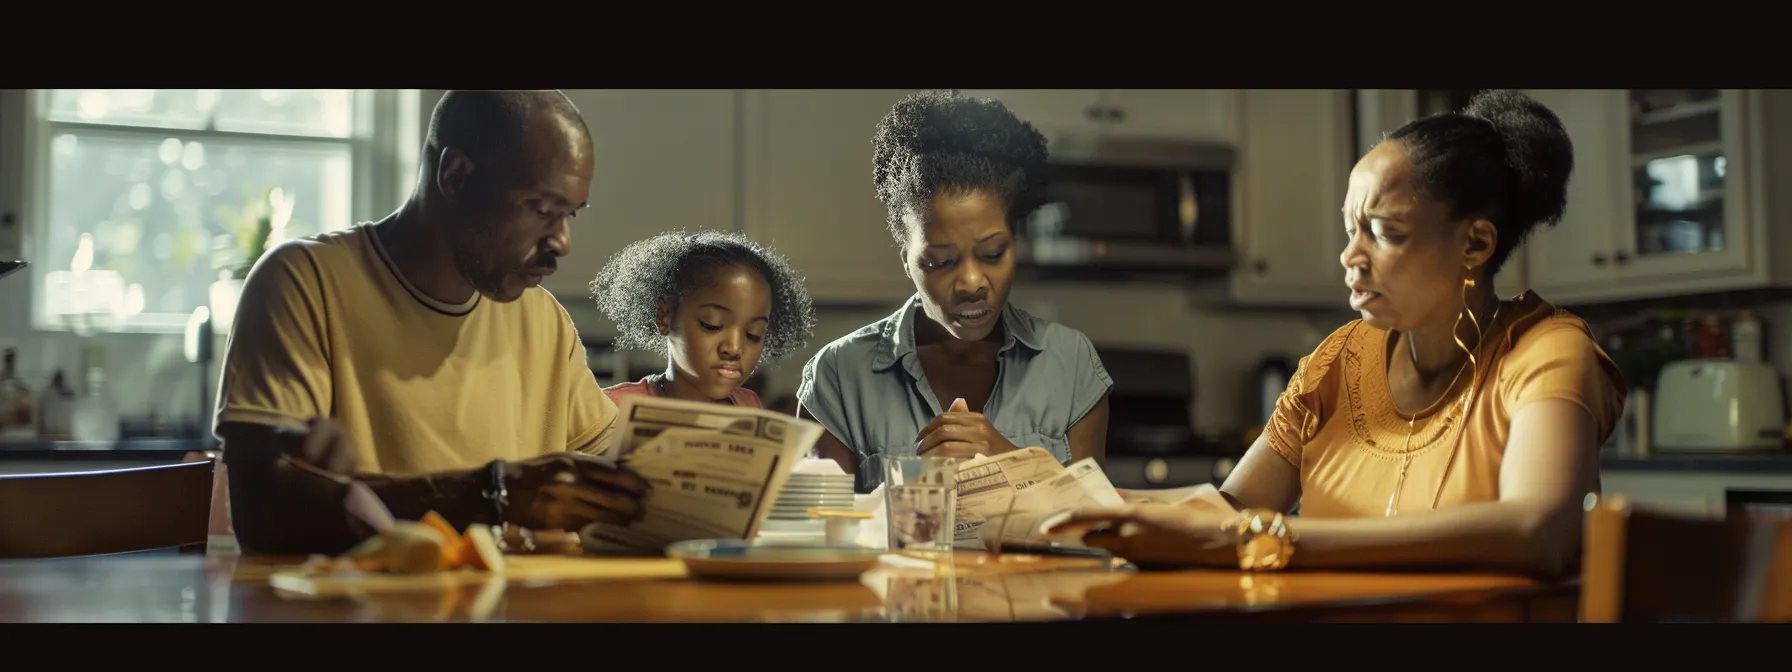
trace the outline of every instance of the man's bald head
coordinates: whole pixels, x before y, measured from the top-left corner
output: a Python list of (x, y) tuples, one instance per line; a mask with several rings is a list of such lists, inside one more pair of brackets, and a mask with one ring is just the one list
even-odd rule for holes
[(448, 91), (435, 108), (425, 146), (425, 163), (417, 195), (427, 218), (446, 236), (458, 270), (482, 294), (497, 301), (513, 301), (555, 267), (557, 258), (571, 251), (570, 219), (585, 206), (595, 165), (590, 134), (577, 108), (559, 91)]
[(428, 175), (435, 175), (445, 150), (451, 148), (462, 152), (478, 166), (492, 169), (488, 174), (529, 173), (544, 157), (529, 156), (531, 150), (543, 140), (563, 139), (589, 145), (590, 135), (581, 113), (565, 95), (556, 90), (502, 91), (473, 91), (451, 90), (446, 92), (434, 109), (425, 143), (423, 158)]

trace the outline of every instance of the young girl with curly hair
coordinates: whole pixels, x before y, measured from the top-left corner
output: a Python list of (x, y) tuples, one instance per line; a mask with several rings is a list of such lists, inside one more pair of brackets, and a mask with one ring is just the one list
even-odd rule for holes
[(618, 348), (652, 350), (668, 357), (667, 369), (636, 382), (622, 383), (604, 390), (619, 405), (629, 395), (646, 395), (763, 408), (757, 394), (741, 387), (762, 361), (780, 361), (804, 346), (814, 325), (813, 306), (800, 275), (782, 256), (738, 234), (709, 231), (693, 233), (674, 231), (633, 243), (614, 256), (592, 282), (593, 297), (599, 309), (616, 324)]

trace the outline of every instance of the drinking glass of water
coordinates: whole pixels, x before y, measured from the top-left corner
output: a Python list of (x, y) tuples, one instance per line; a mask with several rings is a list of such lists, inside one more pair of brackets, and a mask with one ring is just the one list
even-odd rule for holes
[(881, 460), (886, 498), (889, 532), (889, 548), (893, 551), (908, 550), (951, 553), (955, 534), (956, 480), (959, 458), (883, 455)]

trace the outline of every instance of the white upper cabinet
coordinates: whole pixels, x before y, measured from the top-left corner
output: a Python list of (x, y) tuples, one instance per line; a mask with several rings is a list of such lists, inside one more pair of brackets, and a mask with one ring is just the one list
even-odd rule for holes
[(595, 166), (589, 208), (572, 221), (572, 254), (561, 260), (560, 269), (543, 284), (563, 302), (588, 300), (590, 283), (607, 259), (628, 244), (672, 229), (733, 231), (739, 228), (737, 93), (730, 90), (624, 90), (594, 89), (564, 91), (580, 110), (593, 136)]
[(1567, 215), (1557, 229), (1539, 233), (1530, 244), (1537, 261), (1530, 271), (1531, 283), (1546, 298), (1559, 303), (1591, 303), (1786, 285), (1792, 266), (1782, 248), (1789, 242), (1785, 214), (1789, 209), (1766, 191), (1769, 176), (1786, 167), (1787, 143), (1776, 139), (1788, 131), (1788, 96), (1781, 91), (1707, 90), (1536, 90), (1528, 93), (1553, 109), (1562, 119), (1575, 146), (1576, 167), (1570, 181)]
[(877, 124), (909, 90), (747, 90), (741, 126), (745, 133), (743, 167), (745, 229), (754, 240), (775, 247), (806, 275), (811, 296), (823, 303), (894, 305), (914, 292), (912, 283), (903, 272), (899, 254), (886, 227), (885, 208), (876, 200), (873, 182), (873, 140)]

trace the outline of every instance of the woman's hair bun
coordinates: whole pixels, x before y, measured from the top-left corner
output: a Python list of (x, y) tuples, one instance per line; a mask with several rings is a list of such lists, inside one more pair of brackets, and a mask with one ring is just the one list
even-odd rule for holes
[(1476, 95), (1461, 113), (1487, 122), (1499, 133), (1504, 145), (1505, 162), (1517, 177), (1518, 195), (1515, 212), (1517, 222), (1527, 227), (1542, 224), (1554, 225), (1565, 215), (1568, 180), (1574, 164), (1572, 143), (1562, 122), (1550, 109), (1520, 92), (1511, 90), (1489, 90)]

